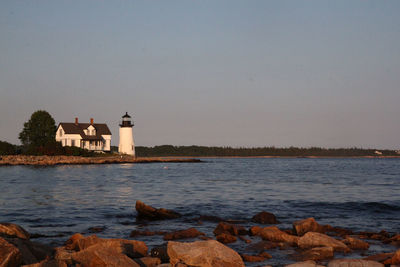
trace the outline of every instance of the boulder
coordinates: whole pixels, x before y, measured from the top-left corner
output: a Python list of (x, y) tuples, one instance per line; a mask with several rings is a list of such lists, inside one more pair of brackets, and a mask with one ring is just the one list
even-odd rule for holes
[(319, 261), (332, 258), (334, 257), (334, 249), (331, 247), (317, 247), (303, 251), (298, 255), (295, 255), (295, 258), (299, 259), (303, 261), (311, 260), (315, 261)]
[(347, 238), (343, 240), (343, 243), (347, 245), (350, 249), (357, 250), (368, 250), (369, 248), (369, 244), (366, 242), (359, 239), (348, 236), (345, 237)]
[(143, 236), (147, 236), (160, 235), (164, 235), (168, 233), (164, 231), (150, 231), (146, 230), (142, 231), (137, 230), (133, 230), (132, 232), (131, 230), (130, 237)]
[(400, 249), (396, 251), (392, 257), (393, 258), (388, 259), (383, 262), (385, 265), (388, 264), (395, 265), (399, 264), (400, 266)]
[(173, 219), (181, 217), (181, 214), (178, 213), (174, 211), (161, 208), (157, 209), (151, 206), (147, 205), (138, 199), (136, 202), (136, 206), (135, 206), (137, 213), (138, 213), (137, 218), (142, 219), (154, 220)]
[(264, 227), (259, 234), (262, 238), (262, 239), (271, 241), (276, 242), (284, 242), (289, 244), (293, 246), (297, 245), (297, 244), (299, 237), (287, 234), (287, 233), (282, 231), (275, 226), (270, 226), (268, 227)]
[(230, 234), (222, 233), (216, 236), (217, 241), (218, 241), (224, 244), (233, 243), (237, 241), (237, 238), (234, 236)]
[(243, 267), (245, 266), (242, 259), (239, 254), (230, 248), (224, 245), (217, 241), (213, 240), (209, 240), (207, 241), (198, 241), (190, 243), (185, 243), (170, 241), (168, 243), (167, 249), (170, 259), (170, 263), (173, 265), (179, 262), (190, 266), (209, 267), (217, 266), (224, 267)]
[(188, 228), (190, 229), (181, 230), (170, 233), (165, 234), (164, 236), (164, 240), (173, 240), (187, 238), (194, 238), (198, 236), (203, 235), (204, 236), (205, 234), (201, 232), (194, 228)]
[(309, 232), (304, 235), (305, 236), (300, 237), (298, 241), (298, 245), (299, 247), (305, 249), (303, 248), (323, 247), (321, 246), (327, 247), (331, 247), (336, 251), (349, 252), (350, 250), (344, 243), (340, 241), (328, 236), (324, 234), (313, 232)]
[(30, 234), (24, 229), (20, 226), (12, 223), (0, 223), (0, 236), (7, 237), (16, 237), (22, 239), (28, 239), (30, 238)]
[(22, 264), (22, 256), (19, 250), (13, 245), (8, 242), (4, 239), (0, 237), (0, 266), (6, 266), (4, 267), (10, 266), (10, 267), (14, 266), (18, 266)]
[(320, 265), (319, 265), (314, 261), (311, 260), (307, 261), (299, 262), (287, 265), (284, 266), (286, 267), (325, 267)]
[(392, 258), (394, 255), (394, 253), (381, 253), (379, 254), (371, 255), (367, 257), (363, 258), (365, 260), (381, 262), (383, 262), (387, 260)]
[(79, 233), (77, 233), (73, 235), (66, 241), (65, 246), (66, 249), (71, 250), (78, 251), (83, 250), (95, 244), (99, 243), (102, 240), (95, 235), (93, 235), (86, 237)]
[(293, 230), (296, 235), (301, 236), (308, 232), (314, 232), (325, 233), (325, 229), (324, 226), (321, 225), (316, 222), (314, 218), (311, 217), (306, 219), (293, 222)]
[(269, 258), (264, 258), (263, 256), (255, 255), (241, 254), (241, 256), (243, 260), (243, 261), (248, 262), (261, 262), (266, 260)]
[(330, 261), (327, 266), (328, 267), (384, 267), (384, 265), (378, 262), (374, 261), (365, 260), (359, 259), (337, 259)]
[(262, 230), (262, 227), (258, 226), (254, 226), (250, 228), (249, 233), (251, 235), (256, 236), (260, 234)]
[(24, 267), (68, 267), (68, 265), (63, 261), (53, 259), (51, 260), (47, 259), (37, 263), (28, 265), (24, 265)]
[(155, 267), (160, 265), (161, 264), (161, 260), (159, 258), (155, 257), (143, 257), (141, 258), (135, 259), (135, 262), (139, 264), (142, 267), (142, 266), (149, 267)]
[(268, 250), (273, 249), (278, 247), (279, 245), (278, 243), (264, 240), (260, 241), (247, 247), (246, 250), (251, 251), (256, 251), (261, 252), (265, 250)]
[(162, 263), (169, 263), (169, 258), (167, 250), (167, 244), (165, 244), (157, 246), (152, 249), (150, 254), (152, 257), (156, 257), (160, 259)]
[(263, 224), (278, 224), (279, 222), (274, 214), (264, 211), (261, 212), (253, 216), (251, 220), (253, 222)]
[(222, 234), (222, 233), (234, 235), (235, 236), (240, 235), (244, 235), (248, 234), (247, 230), (242, 226), (232, 224), (224, 222), (219, 222), (219, 223), (213, 232), (215, 236)]
[(37, 263), (49, 257), (53, 254), (53, 249), (49, 246), (34, 242), (31, 242), (30, 240), (15, 238), (9, 238), (8, 241), (18, 248), (22, 256), (22, 263), (25, 264), (30, 264)]

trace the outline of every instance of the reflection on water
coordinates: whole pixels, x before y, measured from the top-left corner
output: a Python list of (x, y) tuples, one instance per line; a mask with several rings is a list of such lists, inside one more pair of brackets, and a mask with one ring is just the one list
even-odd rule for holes
[[(134, 209), (135, 201), (139, 199), (150, 205), (172, 209), (184, 214), (184, 218), (170, 222), (156, 222), (146, 226), (155, 229), (172, 230), (181, 229), (193, 226), (190, 219), (203, 215), (217, 215), (224, 218), (244, 220), (244, 226), (250, 226), (249, 218), (258, 212), (264, 210), (275, 213), (282, 222), (281, 227), (291, 227), (291, 223), (295, 220), (313, 216), (321, 223), (350, 228), (354, 230), (371, 230), (384, 229), (394, 232), (399, 232), (400, 208), (399, 159), (206, 159), (206, 163), (194, 164), (183, 163), (127, 164), (60, 166), (41, 168), (20, 166), (0, 167), (0, 220), (20, 224), (29, 231), (54, 236), (39, 241), (61, 243), (67, 238), (62, 236), (77, 232), (85, 232), (90, 226), (105, 226), (106, 230), (99, 236), (110, 237), (127, 238), (131, 230), (143, 228), (141, 223), (136, 222)], [(212, 236), (215, 223), (206, 222), (196, 227)], [(152, 245), (163, 241), (149, 236), (145, 241)]]

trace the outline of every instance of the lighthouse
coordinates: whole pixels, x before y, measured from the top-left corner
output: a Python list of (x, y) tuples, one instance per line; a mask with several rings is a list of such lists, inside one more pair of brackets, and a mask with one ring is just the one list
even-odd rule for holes
[(133, 135), (133, 131), (132, 127), (135, 125), (131, 122), (131, 117), (129, 116), (127, 112), (126, 113), (126, 114), (122, 116), (122, 121), (120, 125), (119, 132), (119, 147), (118, 152), (121, 154), (125, 154), (135, 156), (135, 151)]

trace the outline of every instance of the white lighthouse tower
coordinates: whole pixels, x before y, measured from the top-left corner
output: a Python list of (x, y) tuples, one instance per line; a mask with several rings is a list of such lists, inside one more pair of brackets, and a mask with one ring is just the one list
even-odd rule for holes
[(119, 133), (119, 147), (118, 152), (121, 154), (125, 154), (135, 156), (135, 148), (133, 136), (133, 131), (132, 127), (135, 125), (131, 122), (131, 117), (129, 116), (127, 112), (126, 113), (122, 118), (122, 123), (120, 124)]

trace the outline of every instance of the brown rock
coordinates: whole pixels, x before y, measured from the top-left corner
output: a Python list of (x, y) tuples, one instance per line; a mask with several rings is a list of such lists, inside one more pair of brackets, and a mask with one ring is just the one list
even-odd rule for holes
[(396, 251), (391, 259), (388, 259), (383, 262), (385, 264), (390, 264), (395, 265), (400, 264), (400, 249)]
[(270, 259), (273, 257), (267, 252), (261, 252), (258, 256), (264, 257), (266, 259)]
[(168, 233), (164, 231), (150, 231), (146, 230), (142, 231), (135, 230), (131, 231), (130, 236), (130, 237), (143, 236), (147, 236), (160, 235), (164, 235)]
[(224, 222), (219, 222), (219, 223), (213, 232), (215, 236), (222, 234), (222, 233), (229, 234), (237, 236), (238, 235), (245, 235), (248, 233), (246, 229), (245, 228), (241, 226), (228, 223)]
[(295, 221), (293, 224), (293, 230), (296, 235), (301, 236), (308, 232), (314, 232), (325, 233), (325, 231), (324, 227), (316, 222), (314, 218), (310, 217), (312, 218), (303, 219), (305, 220)]
[(314, 261), (308, 260), (310, 261), (307, 261), (299, 262), (287, 265), (284, 267), (325, 267), (320, 265), (319, 265)]
[(378, 262), (366, 260), (356, 259), (336, 259), (331, 261), (330, 261), (327, 266), (328, 267), (384, 267), (384, 265)]
[(65, 244), (65, 248), (69, 250), (73, 250), (78, 251), (83, 250), (91, 246), (100, 242), (102, 240), (95, 235), (93, 235), (86, 237), (78, 233), (73, 235), (67, 240)]
[(252, 235), (255, 236), (260, 234), (262, 230), (262, 227), (258, 226), (255, 226), (251, 227), (249, 232), (251, 236)]
[(49, 257), (53, 254), (53, 250), (51, 247), (28, 240), (16, 238), (11, 238), (7, 240), (18, 248), (22, 256), (22, 260), (23, 264), (31, 264), (39, 262)]
[(264, 211), (261, 212), (252, 217), (251, 221), (256, 223), (265, 224), (278, 224), (279, 222), (274, 214)]
[(76, 251), (68, 250), (64, 247), (57, 247), (56, 249), (55, 247), (54, 259), (57, 260), (65, 262), (69, 265), (72, 265), (73, 261), (72, 260), (72, 253), (73, 253)]
[(151, 206), (144, 204), (142, 201), (138, 200), (136, 201), (136, 205), (135, 207), (138, 214), (137, 217), (141, 219), (155, 220), (172, 219), (178, 218), (182, 216), (178, 213), (174, 211), (161, 208), (157, 209)]
[(313, 232), (308, 232), (303, 236), (299, 238), (298, 242), (298, 246), (301, 248), (305, 248), (320, 247), (322, 246), (327, 247), (331, 247), (336, 251), (338, 251), (349, 252), (350, 250), (344, 243), (335, 239), (324, 234)]
[(265, 240), (267, 240), (275, 242), (283, 242), (288, 243), (291, 245), (297, 245), (297, 240), (298, 242), (299, 237), (290, 235), (282, 231), (275, 226), (270, 226), (262, 229), (262, 231), (258, 234)]
[(318, 261), (333, 258), (334, 254), (334, 249), (331, 247), (316, 247), (302, 252), (298, 255), (295, 256), (295, 258), (297, 258), (303, 261), (311, 260)]
[(217, 241), (218, 241), (224, 244), (233, 243), (237, 241), (237, 238), (234, 236), (230, 234), (222, 233), (216, 236)]
[(63, 261), (56, 260), (52, 259), (54, 260), (44, 260), (38, 263), (33, 264), (29, 265), (24, 265), (24, 267), (67, 267), (68, 265)]
[(239, 239), (245, 242), (246, 243), (250, 243), (253, 242), (249, 239), (248, 239), (241, 235), (239, 235)]
[(362, 259), (367, 260), (374, 261), (383, 262), (387, 260), (392, 258), (394, 255), (394, 253), (381, 253), (379, 254), (372, 255), (364, 258)]
[(241, 254), (242, 259), (246, 262), (261, 262), (266, 260), (267, 259), (261, 256), (255, 255), (253, 255)]
[(207, 241), (198, 241), (190, 243), (183, 243), (179, 242), (169, 241), (167, 250), (170, 258), (170, 263), (173, 265), (179, 262), (191, 266), (214, 267), (212, 266), (227, 267), (243, 267), (245, 266), (242, 259), (239, 254), (230, 248), (224, 245), (217, 241), (213, 240), (209, 240)]
[(22, 264), (22, 256), (19, 250), (13, 245), (8, 242), (4, 239), (0, 237), (0, 266), (8, 267), (8, 266), (12, 267), (13, 266), (18, 266)]
[(369, 248), (369, 244), (366, 242), (359, 239), (348, 236), (347, 236), (345, 240), (343, 240), (343, 243), (347, 245), (350, 249), (357, 250), (368, 250)]
[(203, 235), (204, 236), (205, 234), (201, 232), (194, 228), (188, 228), (190, 229), (181, 230), (170, 233), (165, 234), (164, 236), (164, 240), (173, 240), (187, 238), (194, 238), (198, 236)]
[(143, 258), (135, 259), (135, 263), (136, 262), (142, 267), (146, 266), (147, 267), (155, 267), (161, 264), (161, 260), (159, 258), (153, 257), (141, 257)]
[(30, 238), (30, 234), (24, 229), (20, 226), (15, 224), (9, 223), (0, 223), (0, 236), (9, 237), (15, 237), (23, 239), (28, 239)]
[(261, 252), (265, 250), (268, 250), (276, 248), (280, 245), (279, 244), (275, 242), (267, 241), (263, 240), (261, 241), (256, 243), (248, 247), (247, 246), (247, 250), (253, 251), (257, 251)]

